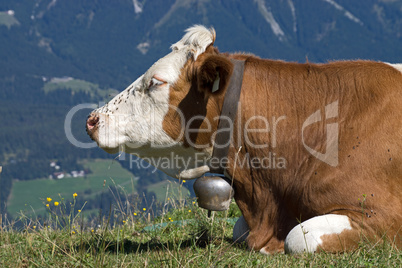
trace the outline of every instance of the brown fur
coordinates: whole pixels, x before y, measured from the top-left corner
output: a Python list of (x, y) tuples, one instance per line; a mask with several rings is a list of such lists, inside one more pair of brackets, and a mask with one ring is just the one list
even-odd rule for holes
[[(188, 125), (190, 119), (196, 116), (205, 117), (212, 123), (211, 130), (216, 129), (218, 121), (213, 118), (219, 116), (226, 88), (233, 70), (233, 65), (228, 58), (217, 54), (217, 50), (214, 47), (210, 46), (205, 53), (200, 55), (196, 62), (189, 61), (182, 72), (178, 82), (171, 88), (170, 101), (171, 107), (176, 107), (185, 115), (184, 122), (181, 122), (181, 118), (176, 109), (170, 108), (163, 123), (164, 130), (172, 137), (178, 138), (184, 130), (184, 126)], [(212, 145), (211, 133), (207, 133), (203, 132), (189, 134), (190, 141), (185, 139), (185, 134), (183, 141), (185, 146), (189, 146), (189, 144), (194, 143), (206, 148), (211, 147)], [(191, 125), (191, 129), (199, 129), (203, 130), (208, 129), (207, 120), (194, 120)], [(220, 80), (219, 90), (213, 94), (211, 90), (216, 77), (218, 71), (219, 72)]]
[[(250, 229), (250, 233), (247, 240), (250, 247), (256, 250), (263, 248), (268, 252), (283, 251), (283, 242), (290, 230), (299, 223), (315, 216), (331, 213), (345, 215), (351, 219), (353, 229), (341, 235), (341, 242), (332, 236), (324, 237), (322, 250), (341, 251), (355, 248), (358, 237), (379, 238), (384, 235), (401, 248), (402, 200), (402, 109), (402, 74), (386, 64), (368, 61), (338, 62), (317, 65), (309, 63), (303, 64), (264, 60), (248, 55), (236, 55), (218, 54), (217, 50), (211, 47), (194, 62), (188, 62), (182, 72), (179, 82), (171, 89), (170, 104), (184, 112), (187, 121), (194, 115), (205, 116), (212, 124), (211, 131), (190, 135), (193, 142), (212, 146), (212, 134), (216, 131), (217, 123), (211, 119), (220, 114), (224, 95), (231, 70), (230, 58), (246, 60), (242, 87), (240, 113), (234, 131), (234, 143), (229, 152), (230, 166), (227, 171), (234, 179), (235, 199)], [(304, 148), (301, 138), (302, 123), (319, 108), (325, 116), (324, 107), (335, 101), (339, 101), (339, 113), (337, 118), (320, 121), (306, 128), (304, 135), (306, 144), (317, 151), (325, 153), (326, 123), (339, 123), (339, 164), (334, 168), (314, 157)], [(248, 139), (255, 144), (268, 144), (266, 149), (256, 149), (245, 142), (244, 132), (246, 120), (256, 115), (264, 116), (271, 123), (273, 117), (287, 116), (277, 124), (276, 146), (273, 146), (273, 133), (248, 132)], [(267, 156), (270, 152), (286, 159), (286, 169), (270, 169), (234, 168), (235, 156), (241, 147), (238, 157), (242, 159), (249, 153), (250, 158)], [(164, 130), (175, 139), (182, 129), (176, 112), (172, 108), (164, 119)], [(222, 86), (216, 94), (210, 94), (207, 89), (212, 87), (217, 69), (220, 73)], [(197, 120), (192, 128), (207, 129), (206, 120)], [(255, 119), (248, 127), (265, 128), (264, 124)]]

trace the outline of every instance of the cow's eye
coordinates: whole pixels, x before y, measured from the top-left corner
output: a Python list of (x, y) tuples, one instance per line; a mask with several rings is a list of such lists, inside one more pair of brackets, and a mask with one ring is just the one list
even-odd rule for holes
[(166, 82), (157, 78), (153, 77), (150, 82), (149, 88), (156, 86), (159, 86), (165, 84)]

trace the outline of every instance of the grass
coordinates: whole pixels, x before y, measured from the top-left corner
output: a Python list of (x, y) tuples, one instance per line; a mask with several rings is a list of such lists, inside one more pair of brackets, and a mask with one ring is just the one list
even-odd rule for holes
[[(71, 193), (75, 192), (85, 199), (91, 199), (103, 191), (109, 186), (120, 186), (131, 192), (135, 192), (136, 188), (137, 178), (129, 171), (123, 168), (118, 161), (98, 159), (96, 160), (86, 160), (82, 162), (84, 166), (93, 172), (85, 178), (81, 177), (77, 178), (65, 178), (60, 180), (54, 179), (41, 179), (25, 181), (14, 181), (10, 197), (7, 203), (8, 212), (15, 218), (21, 210), (26, 214), (33, 214), (34, 212), (40, 214), (44, 212), (46, 208), (44, 207), (43, 200), (48, 197), (56, 200), (60, 195), (66, 197), (71, 197)], [(174, 199), (185, 198), (190, 196), (189, 191), (179, 183), (166, 180), (155, 184), (152, 184), (147, 187), (148, 192), (154, 192), (158, 201), (162, 202), (165, 200), (167, 191)], [(97, 212), (96, 211), (87, 211), (87, 213)], [(104, 187), (104, 180), (106, 183)]]
[[(99, 222), (87, 222), (81, 214), (75, 215), (62, 215), (63, 205), (48, 210), (49, 218), (44, 224), (29, 218), (25, 218), (24, 228), (20, 230), (13, 229), (13, 223), (9, 223), (0, 229), (0, 267), (167, 267), (354, 267), (400, 267), (402, 261), (400, 252), (386, 243), (374, 245), (368, 244), (361, 245), (356, 251), (342, 254), (329, 254), (325, 253), (292, 255), (279, 254), (268, 256), (247, 249), (245, 244), (233, 244), (231, 239), (233, 225), (225, 219), (229, 216), (238, 213), (238, 209), (233, 202), (229, 212), (216, 212), (209, 219), (205, 210), (198, 208), (197, 204), (189, 200), (183, 203), (168, 197), (162, 205), (163, 215), (150, 220), (147, 212), (138, 208), (129, 214), (116, 208), (121, 214), (113, 226), (108, 225), (110, 218), (105, 218)], [(70, 224), (60, 227), (57, 223), (62, 217), (70, 219)], [(170, 211), (164, 210), (167, 206), (173, 207)]]
[[(290, 255), (278, 254), (267, 256), (248, 249), (245, 243), (235, 244), (231, 240), (234, 223), (233, 218), (242, 215), (233, 201), (228, 212), (212, 212), (212, 217), (207, 217), (207, 211), (199, 208), (195, 200), (190, 199), (181, 184), (167, 182), (156, 186), (155, 190), (166, 188), (165, 192), (158, 192), (164, 198), (162, 202), (157, 201), (153, 209), (138, 207), (140, 203), (119, 202), (118, 196), (109, 215), (105, 215), (101, 218), (88, 218), (86, 208), (75, 208), (75, 197), (73, 203), (67, 204), (62, 196), (72, 196), (76, 192), (80, 195), (78, 190), (72, 186), (65, 186), (61, 196), (57, 192), (48, 192), (43, 195), (40, 208), (45, 212), (45, 218), (39, 219), (33, 214), (29, 214), (22, 211), (16, 222), (0, 222), (0, 267), (179, 267), (401, 267), (402, 257), (400, 251), (392, 247), (386, 242), (373, 244), (368, 242), (362, 243), (356, 251), (340, 254), (330, 254), (326, 253)], [(122, 169), (117, 162), (98, 160), (99, 161), (83, 163), (95, 172), (85, 180), (97, 179), (96, 184), (101, 184), (99, 174), (111, 180), (112, 175), (115, 182), (121, 181), (127, 182), (126, 170)], [(52, 197), (51, 201), (44, 200), (47, 196)], [(83, 181), (74, 187), (82, 187)], [(53, 205), (55, 201), (59, 202), (58, 206)], [(123, 193), (128, 196), (127, 190)], [(48, 188), (52, 191), (56, 188)]]
[(125, 186), (133, 191), (132, 186), (132, 181), (135, 188), (136, 183), (136, 179), (132, 173), (122, 167), (118, 161), (104, 160), (98, 160), (91, 161), (83, 161), (84, 167), (88, 168), (93, 172), (85, 178), (81, 177), (77, 178), (65, 178), (60, 180), (54, 179), (41, 179), (26, 181), (14, 181), (8, 204), (8, 211), (12, 216), (16, 216), (21, 210), (26, 213), (34, 211), (40, 213), (46, 209), (43, 204), (43, 200), (48, 197), (55, 199), (60, 195), (70, 198), (70, 194), (76, 192), (82, 197), (90, 199), (104, 190), (104, 181), (107, 181), (105, 186), (114, 185)]
[(190, 197), (190, 193), (187, 188), (183, 187), (182, 186), (182, 185), (176, 182), (172, 181), (165, 180), (158, 183), (153, 184), (147, 187), (148, 192), (154, 192), (157, 200), (161, 201), (165, 200), (167, 192), (172, 198), (179, 199), (184, 198), (188, 198)]

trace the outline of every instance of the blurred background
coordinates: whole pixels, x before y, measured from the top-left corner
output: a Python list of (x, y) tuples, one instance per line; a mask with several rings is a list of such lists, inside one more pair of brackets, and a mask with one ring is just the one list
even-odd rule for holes
[[(118, 198), (136, 195), (140, 203), (148, 205), (155, 201), (164, 199), (166, 190), (179, 192), (187, 196), (192, 194), (192, 182), (175, 183), (165, 175), (152, 169), (141, 169), (131, 166), (128, 155), (124, 160), (116, 159), (116, 155), (108, 155), (99, 148), (81, 149), (71, 144), (66, 137), (64, 124), (67, 113), (77, 104), (106, 102), (146, 71), (155, 61), (170, 52), (169, 46), (181, 38), (185, 29), (195, 24), (202, 24), (216, 29), (217, 37), (215, 44), (221, 52), (250, 52), (260, 57), (300, 62), (323, 62), (347, 59), (365, 59), (398, 63), (402, 63), (402, 0), (371, 0), (359, 1), (337, 0), (178, 0), (0, 0), (0, 164), (3, 170), (0, 176), (0, 189), (1, 213), (9, 218), (18, 217), (19, 212), (40, 214), (45, 213), (44, 201), (47, 197), (73, 199), (72, 193), (76, 192), (78, 205), (86, 203), (87, 214), (94, 213), (101, 208), (110, 207), (118, 192), (123, 189), (128, 193)], [(91, 142), (85, 132), (85, 122), (90, 109), (83, 109), (72, 117), (72, 132), (75, 138), (82, 142)]]

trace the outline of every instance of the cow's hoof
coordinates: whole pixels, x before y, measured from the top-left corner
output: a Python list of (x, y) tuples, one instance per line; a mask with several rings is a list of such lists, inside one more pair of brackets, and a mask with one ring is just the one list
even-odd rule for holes
[(239, 243), (243, 242), (247, 239), (249, 232), (249, 228), (243, 216), (241, 216), (237, 221), (233, 229), (233, 240), (235, 243)]

